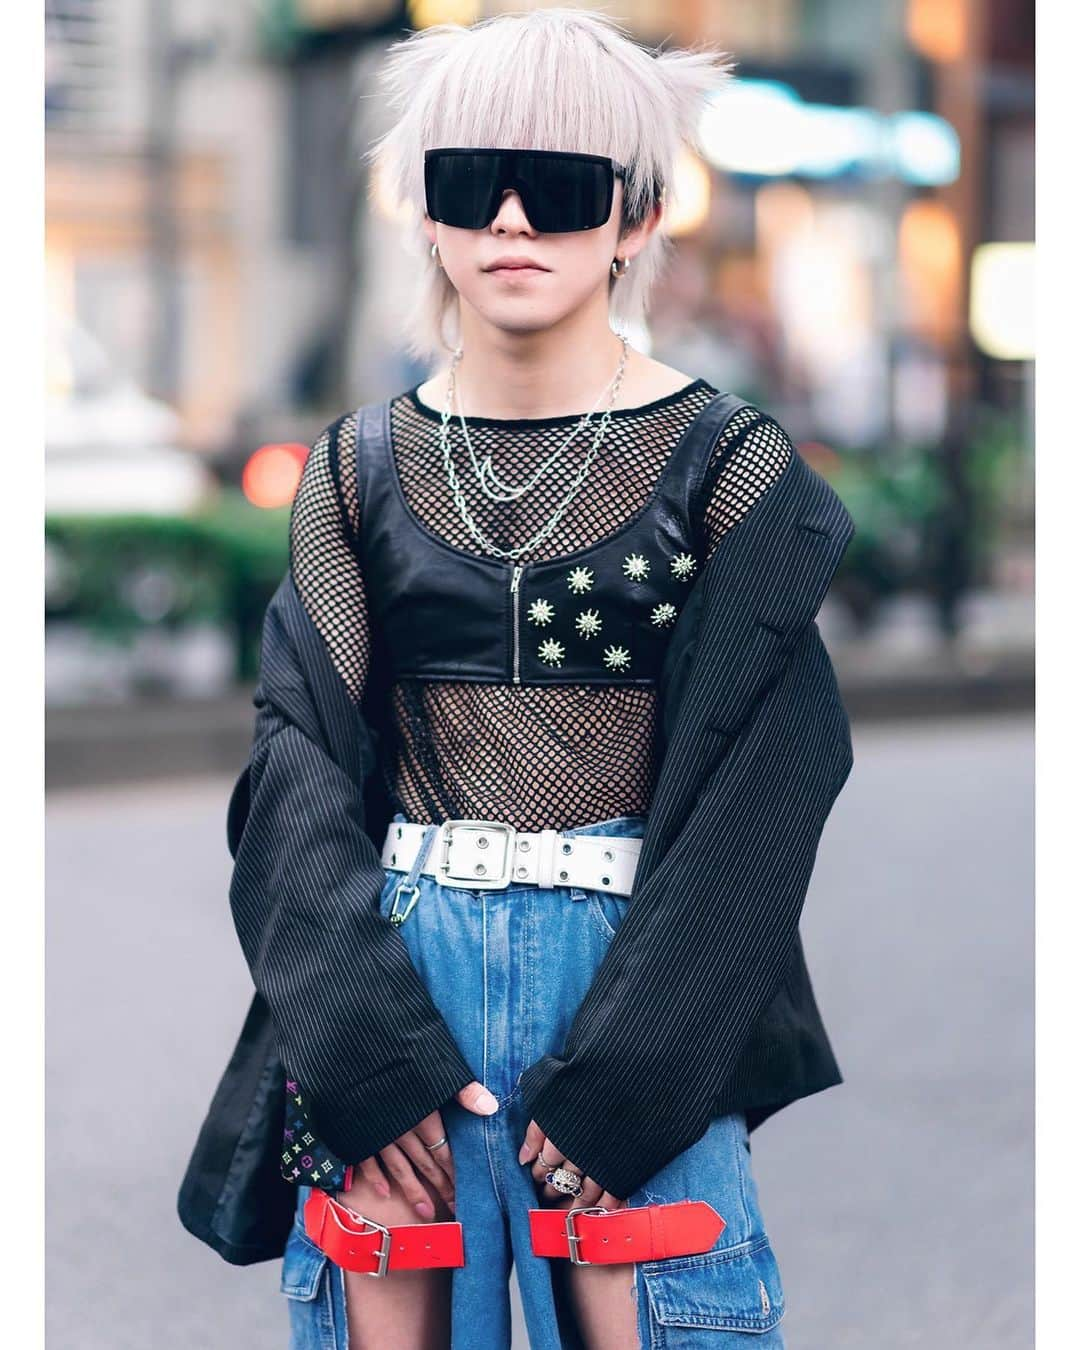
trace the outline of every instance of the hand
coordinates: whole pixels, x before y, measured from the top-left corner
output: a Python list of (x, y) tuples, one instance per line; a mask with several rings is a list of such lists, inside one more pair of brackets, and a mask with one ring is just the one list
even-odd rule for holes
[[(434, 1149), (427, 1147), (446, 1135), (440, 1111), (436, 1110), (381, 1150), (354, 1167), (351, 1187), (335, 1196), (339, 1202), (361, 1213), (369, 1212), (372, 1195), (388, 1199), (393, 1194), (387, 1176), (398, 1183), (397, 1190), (422, 1218), (429, 1220), (436, 1218), (432, 1191), (444, 1201), (451, 1213), (455, 1213), (455, 1177), (451, 1147), (448, 1142)], [(481, 1115), (490, 1114), (497, 1109), (497, 1099), (475, 1079), (455, 1094), (456, 1101), (467, 1109)]]
[[(569, 1196), (549, 1185), (545, 1180), (546, 1173), (556, 1167), (561, 1165), (581, 1174), (581, 1169), (567, 1159), (550, 1138), (546, 1136), (535, 1120), (530, 1120), (518, 1160), (523, 1164), (534, 1158), (531, 1170), (534, 1180), (540, 1184), (540, 1199), (554, 1207), (569, 1208), (581, 1206), (598, 1207), (613, 1210), (624, 1207), (628, 1202), (612, 1195), (597, 1182), (582, 1173), (580, 1180), (582, 1194), (577, 1197)], [(538, 1159), (542, 1151), (547, 1166)]]

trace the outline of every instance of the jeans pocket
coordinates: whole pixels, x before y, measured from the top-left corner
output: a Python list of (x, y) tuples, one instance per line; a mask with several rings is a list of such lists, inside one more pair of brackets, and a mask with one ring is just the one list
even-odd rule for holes
[(624, 917), (629, 898), (593, 890), (589, 890), (585, 892), (588, 911), (603, 939), (608, 942), (612, 940), (619, 925)]
[(658, 1262), (643, 1262), (640, 1269), (656, 1344), (668, 1350), (751, 1350), (782, 1350), (783, 1339), (778, 1326), (784, 1314), (784, 1295), (776, 1259), (767, 1235), (736, 1246)]
[(303, 1208), (312, 1188), (304, 1185), (298, 1189), (297, 1214), (286, 1241), (283, 1258), (280, 1288), (286, 1299), (290, 1327), (289, 1350), (343, 1350), (347, 1342), (347, 1326), (343, 1273), (308, 1236), (304, 1227)]
[(304, 1230), (302, 1216), (298, 1214), (288, 1235), (283, 1256), (280, 1289), (288, 1298), (306, 1302), (314, 1300), (318, 1295), (324, 1271), (329, 1260), (327, 1254), (311, 1241)]

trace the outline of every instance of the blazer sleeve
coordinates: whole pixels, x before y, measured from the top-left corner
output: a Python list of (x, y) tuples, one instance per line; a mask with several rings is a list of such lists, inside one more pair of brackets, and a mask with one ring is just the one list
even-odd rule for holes
[[(229, 895), (234, 924), (256, 988), (269, 1005), (285, 1075), (300, 1082), (308, 1118), (321, 1141), (341, 1160), (355, 1163), (371, 1157), (476, 1078), (415, 969), (400, 934), (378, 910), (385, 874), (379, 851), (365, 829), (364, 779), (374, 763), (369, 730), (358, 703), (367, 661), (356, 659), (365, 621), (358, 561), (335, 536), (338, 428), (314, 445), (292, 512), (290, 572), (269, 605), (263, 625), (255, 733), (249, 761), (229, 801), (228, 840), (234, 863)], [(333, 634), (352, 633), (352, 648), (334, 647)]]
[(824, 823), (852, 765), (849, 726), (829, 657), (815, 622), (796, 634), (787, 660), (722, 751), (685, 823), (628, 908), (568, 1034), (562, 1058), (547, 1054), (526, 1069), (520, 1083), (529, 1112), (564, 1155), (615, 1196), (625, 1199), (707, 1131), (719, 1092), (736, 1064), (756, 1019), (772, 999), (787, 968)]

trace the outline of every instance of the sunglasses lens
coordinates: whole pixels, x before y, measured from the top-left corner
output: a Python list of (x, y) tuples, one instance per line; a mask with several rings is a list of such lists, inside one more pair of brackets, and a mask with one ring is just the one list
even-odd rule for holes
[(611, 171), (608, 165), (594, 160), (539, 157), (522, 155), (517, 166), (526, 212), (534, 228), (542, 232), (567, 232), (595, 228), (605, 223), (611, 209)]
[(432, 219), (458, 228), (479, 229), (491, 222), (497, 209), (495, 190), (503, 165), (503, 155), (479, 152), (475, 154), (443, 154), (430, 156), (425, 162), (426, 211)]
[(610, 215), (614, 177), (609, 163), (598, 160), (517, 152), (479, 151), (466, 153), (435, 153), (425, 160), (426, 213), (433, 219), (458, 228), (481, 229), (494, 220), (505, 189), (518, 190), (531, 225), (541, 233), (578, 231), (602, 226)]

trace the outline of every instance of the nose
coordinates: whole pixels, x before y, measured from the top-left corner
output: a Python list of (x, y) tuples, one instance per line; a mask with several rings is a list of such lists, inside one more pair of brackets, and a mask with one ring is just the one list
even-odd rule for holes
[(526, 214), (521, 198), (516, 189), (504, 189), (498, 212), (491, 223), (491, 229), (498, 233), (509, 231), (535, 234)]

